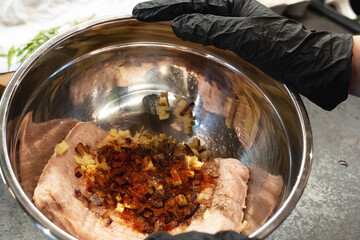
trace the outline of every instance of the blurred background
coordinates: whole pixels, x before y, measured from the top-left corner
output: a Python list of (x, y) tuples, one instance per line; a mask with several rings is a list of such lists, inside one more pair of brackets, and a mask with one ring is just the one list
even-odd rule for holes
[[(104, 1), (98, 0), (87, 1), (85, 0), (1, 0), (0, 9), (0, 73), (10, 71), (14, 71), (27, 56), (28, 50), (31, 52), (47, 39), (68, 28), (87, 20), (108, 16), (118, 16), (131, 15), (132, 8), (142, 0), (107, 0), (105, 5)], [(356, 0), (258, 0), (263, 4), (271, 8), (278, 13), (291, 17), (298, 18), (302, 17), (309, 6), (314, 6), (325, 13), (322, 14), (343, 24), (358, 23), (358, 15), (360, 12), (360, 1)]]

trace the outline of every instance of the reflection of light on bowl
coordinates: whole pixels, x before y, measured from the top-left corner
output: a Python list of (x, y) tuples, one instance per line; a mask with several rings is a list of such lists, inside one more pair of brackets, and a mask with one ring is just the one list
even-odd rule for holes
[[(100, 20), (84, 24), (58, 36), (46, 43), (19, 68), (4, 93), (0, 108), (2, 141), (1, 156), (1, 166), (5, 179), (16, 199), (46, 234), (65, 239), (72, 239), (69, 235), (47, 219), (31, 202), (31, 195), (38, 177), (47, 161), (39, 163), (37, 158), (25, 158), (28, 162), (24, 165), (24, 153), (19, 150), (32, 143), (28, 138), (29, 132), (36, 132), (36, 139), (41, 142), (48, 132), (44, 127), (49, 122), (60, 132), (63, 127), (71, 128), (76, 120), (93, 122), (106, 130), (113, 128), (128, 129), (134, 132), (143, 126), (151, 131), (170, 135), (182, 141), (187, 141), (196, 135), (216, 156), (237, 158), (250, 168), (249, 196), (248, 209), (247, 220), (253, 224), (249, 231), (251, 237), (265, 237), (278, 227), (295, 206), (306, 184), (309, 174), (312, 156), (312, 139), (310, 125), (300, 98), (282, 85), (276, 82), (230, 52), (182, 41), (175, 37), (168, 23), (142, 23), (130, 18)], [(175, 107), (177, 95), (183, 96), (196, 104), (193, 113), (196, 118), (193, 135), (185, 135), (175, 117), (160, 122), (157, 115), (157, 96), (163, 91), (168, 92), (170, 105)], [(48, 141), (45, 147), (53, 151), (53, 142)]]
[[(110, 116), (114, 114), (120, 110), (130, 106), (131, 108), (131, 106), (140, 104), (142, 102), (143, 98), (140, 94), (140, 96), (135, 96), (124, 95), (116, 100), (116, 102), (111, 102), (105, 106), (100, 109), (98, 115), (97, 114), (97, 119), (102, 120), (106, 119)], [(115, 103), (117, 102), (120, 102), (120, 104)]]
[(167, 74), (168, 66), (162, 65), (160, 66), (159, 67), (159, 71), (164, 75), (166, 75)]

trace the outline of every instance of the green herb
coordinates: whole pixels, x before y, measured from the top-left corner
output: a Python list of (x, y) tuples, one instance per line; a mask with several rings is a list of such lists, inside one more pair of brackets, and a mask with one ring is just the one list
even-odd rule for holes
[(21, 63), (33, 53), (34, 51), (51, 38), (58, 34), (60, 29), (66, 26), (74, 26), (92, 18), (93, 16), (90, 17), (82, 20), (80, 20), (76, 21), (52, 28), (47, 30), (43, 30), (39, 33), (31, 40), (28, 43), (20, 45), (19, 47), (12, 46), (9, 50), (7, 54), (1, 53), (0, 52), (0, 57), (7, 57), (7, 58), (8, 69), (10, 70), (14, 57), (16, 57), (17, 61), (17, 63)]
[(58, 30), (60, 29), (60, 26), (56, 27), (55, 27), (48, 30), (43, 30), (27, 43), (19, 46), (19, 47), (12, 46), (9, 50), (7, 56), (8, 69), (10, 69), (12, 62), (12, 61), (15, 56), (18, 60), (18, 63), (21, 63), (28, 57), (38, 48), (47, 41), (51, 38), (58, 34)]
[(7, 56), (8, 69), (10, 70), (11, 64), (12, 59), (16, 52), (15, 48), (13, 45), (9, 50)]

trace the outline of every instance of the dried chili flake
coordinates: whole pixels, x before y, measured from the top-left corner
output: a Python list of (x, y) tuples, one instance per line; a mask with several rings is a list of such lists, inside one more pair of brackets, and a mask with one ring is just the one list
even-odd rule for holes
[(76, 171), (75, 175), (78, 179), (79, 178), (82, 176), (82, 173), (78, 171)]
[(184, 116), (186, 113), (187, 112), (192, 109), (195, 105), (195, 103), (194, 102), (190, 102), (190, 103), (186, 105), (182, 111), (180, 112), (180, 116)]
[(111, 218), (108, 218), (106, 222), (105, 226), (110, 226), (113, 221)]
[(74, 193), (75, 191), (75, 197), (79, 198), (80, 196), (81, 198), (82, 194), (80, 190), (76, 189), (75, 189)]

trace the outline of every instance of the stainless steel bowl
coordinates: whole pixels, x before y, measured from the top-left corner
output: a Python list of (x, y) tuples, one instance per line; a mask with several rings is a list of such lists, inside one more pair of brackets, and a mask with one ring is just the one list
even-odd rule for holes
[[(37, 226), (50, 236), (61, 239), (75, 239), (47, 219), (34, 205), (31, 198), (36, 182), (46, 162), (35, 158), (24, 159), (23, 147), (28, 146), (49, 151), (53, 149), (55, 142), (42, 139), (48, 134), (44, 124), (49, 123), (56, 125), (68, 119), (93, 122), (106, 130), (114, 128), (138, 130), (142, 125), (154, 132), (164, 132), (185, 141), (197, 136), (216, 156), (237, 158), (250, 168), (250, 176), (246, 215), (249, 225), (247, 232), (252, 237), (264, 238), (280, 225), (297, 203), (309, 177), (312, 157), (312, 135), (307, 114), (299, 96), (230, 52), (182, 41), (175, 37), (168, 22), (154, 23), (145, 23), (129, 18), (108, 18), (82, 24), (48, 41), (21, 65), (12, 78), (2, 97), (0, 113), (1, 119), (1, 168), (4, 180), (10, 191), (24, 209), (34, 220)], [(170, 103), (174, 104), (177, 93), (195, 102), (194, 114), (196, 118), (193, 135), (185, 135), (173, 119), (159, 122), (156, 115), (156, 96), (162, 91), (168, 91)], [(34, 146), (39, 141), (46, 144)]]

